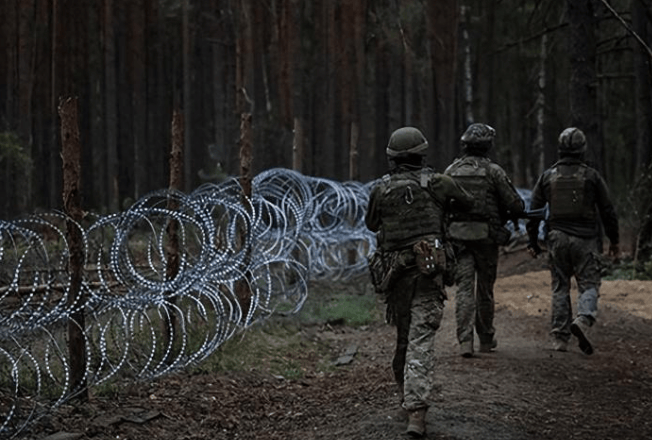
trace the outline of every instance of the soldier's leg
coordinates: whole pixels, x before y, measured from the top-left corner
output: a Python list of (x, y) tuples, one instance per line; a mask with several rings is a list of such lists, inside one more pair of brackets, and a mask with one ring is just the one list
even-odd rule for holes
[(395, 379), (401, 393), (403, 392), (405, 359), (408, 346), (408, 341), (411, 315), (410, 317), (410, 312), (409, 307), (398, 307), (395, 311), (396, 335), (397, 335), (395, 351), (392, 363), (392, 368)]
[(586, 318), (590, 327), (597, 318), (599, 290), (601, 285), (601, 280), (599, 264), (594, 254), (596, 243), (596, 239), (588, 239), (576, 238), (573, 249), (573, 253), (575, 265), (576, 279), (578, 286), (577, 315)]
[(561, 232), (552, 230), (549, 234), (548, 240), (549, 258), (549, 262), (551, 273), (552, 284), (551, 323), (551, 333), (554, 337), (567, 342), (570, 338), (570, 325), (572, 321), (572, 313), (570, 295), (571, 276), (573, 275), (573, 270), (572, 261), (570, 257), (569, 240), (567, 235)]
[(481, 348), (486, 348), (482, 351), (487, 351), (494, 347), (494, 338), (495, 330), (493, 325), (495, 305), (493, 288), (495, 283), (497, 270), (498, 256), (498, 246), (492, 243), (483, 243), (475, 247), (474, 254), (477, 271), (476, 302), (476, 316), (475, 320), (476, 330), (480, 340)]
[(457, 289), (455, 297), (455, 311), (457, 330), (457, 338), (463, 349), (463, 356), (466, 353), (464, 345), (468, 345), (470, 349), (468, 355), (472, 354), (474, 331), (475, 303), (475, 286), (476, 278), (474, 258), (471, 252), (464, 246), (456, 247), (456, 254), (457, 264), (455, 272), (455, 280), (457, 285)]
[(403, 277), (394, 285), (396, 286), (388, 297), (388, 308), (392, 308), (394, 323), (396, 326), (396, 345), (392, 365), (394, 376), (400, 392), (403, 393), (404, 375), (404, 371), (411, 317), (411, 303), (415, 285), (415, 277)]
[(432, 399), (432, 393), (434, 385), (433, 376), (435, 334), (440, 325), (443, 313), (444, 301), (444, 296), (440, 289), (430, 278), (423, 276), (418, 279), (414, 297), (412, 301), (411, 314), (411, 319), (405, 365), (404, 401), (403, 406), (408, 412), (428, 407)]

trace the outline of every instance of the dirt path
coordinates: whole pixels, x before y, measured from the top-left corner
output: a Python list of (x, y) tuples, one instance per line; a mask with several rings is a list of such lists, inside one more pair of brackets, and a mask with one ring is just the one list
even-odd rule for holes
[[(448, 301), (437, 343), (437, 380), (440, 385), (437, 404), (427, 413), (428, 439), (652, 439), (652, 300), (652, 282), (607, 281), (603, 283), (599, 319), (594, 331), (595, 355), (584, 356), (573, 341), (566, 354), (549, 350), (549, 272), (541, 270), (543, 261), (526, 261), (520, 256), (510, 256), (501, 262), (501, 276), (496, 286), (498, 351), (466, 359), (458, 356), (454, 333), (454, 301)], [(380, 322), (364, 327), (317, 325), (301, 327), (302, 345), (291, 360), (302, 366), (305, 373), (301, 379), (289, 380), (259, 369), (241, 373), (182, 375), (166, 378), (158, 383), (135, 386), (112, 399), (96, 399), (84, 408), (66, 406), (39, 425), (39, 432), (25, 438), (43, 438), (47, 433), (67, 432), (79, 434), (78, 439), (269, 439), (378, 440), (404, 438), (405, 420), (400, 412), (389, 366), (393, 348), (394, 329)], [(324, 372), (316, 368), (324, 361), (323, 347), (332, 361), (347, 352), (354, 353), (353, 361)]]

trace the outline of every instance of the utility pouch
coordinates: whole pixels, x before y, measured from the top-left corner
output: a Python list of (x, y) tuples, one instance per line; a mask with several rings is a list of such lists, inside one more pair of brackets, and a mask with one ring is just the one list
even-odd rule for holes
[(420, 272), (425, 275), (432, 276), (436, 274), (441, 273), (446, 269), (446, 254), (443, 246), (438, 239), (434, 239), (434, 246), (426, 239), (420, 241), (413, 246), (413, 250), (416, 258), (416, 264)]
[(378, 249), (368, 258), (368, 264), (370, 272), (371, 281), (377, 294), (386, 294), (392, 280), (396, 267), (397, 252), (383, 252)]

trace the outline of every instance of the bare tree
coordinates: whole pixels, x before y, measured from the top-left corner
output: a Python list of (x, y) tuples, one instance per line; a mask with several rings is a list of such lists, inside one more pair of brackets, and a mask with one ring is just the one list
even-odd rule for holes
[(104, 65), (105, 125), (106, 151), (106, 171), (108, 194), (109, 208), (111, 212), (115, 212), (120, 208), (119, 195), (118, 154), (117, 137), (118, 124), (117, 111), (117, 88), (114, 29), (114, 24), (113, 20), (114, 14), (114, 0), (104, 0), (104, 17), (103, 21), (104, 49)]
[(459, 17), (459, 6), (457, 0), (428, 1), (428, 9), (430, 44), (432, 58), (431, 62), (434, 79), (434, 89), (435, 113), (433, 117), (435, 129), (434, 150), (440, 152), (439, 160), (447, 164), (454, 158), (457, 144), (455, 140), (457, 136), (455, 124), (456, 104), (455, 85), (457, 58), (457, 37)]
[(569, 91), (571, 115), (570, 125), (575, 126), (583, 130), (586, 135), (588, 143), (590, 147), (587, 153), (587, 158), (597, 169), (603, 169), (604, 160), (603, 151), (603, 140), (601, 130), (601, 123), (598, 112), (597, 105), (596, 43), (594, 10), (593, 5), (593, 0), (566, 0), (569, 25), (569, 52), (571, 68), (571, 75), (569, 85)]

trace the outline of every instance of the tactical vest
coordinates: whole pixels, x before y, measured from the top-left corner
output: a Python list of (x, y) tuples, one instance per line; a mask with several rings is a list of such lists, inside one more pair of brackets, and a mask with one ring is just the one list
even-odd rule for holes
[(381, 247), (385, 250), (396, 250), (412, 245), (425, 235), (441, 236), (441, 221), (442, 213), (435, 200), (428, 191), (428, 182), (433, 171), (423, 170), (420, 174), (416, 172), (399, 173), (383, 177), (383, 188), (380, 206), (382, 218), (382, 230), (379, 238)]
[(587, 196), (587, 166), (583, 165), (559, 165), (552, 169), (550, 181), (550, 220), (589, 219), (595, 219), (595, 209), (591, 202)]
[(467, 220), (486, 221), (490, 219), (490, 212), (488, 204), (489, 200), (488, 188), (490, 188), (489, 171), (485, 165), (477, 160), (462, 160), (452, 164), (447, 172), (456, 182), (472, 195), (475, 201), (473, 208), (462, 213), (455, 213), (453, 217), (457, 219)]
[(464, 158), (456, 160), (445, 172), (450, 176), (462, 187), (474, 197), (474, 205), (472, 209), (464, 212), (455, 212), (451, 214), (451, 220), (448, 226), (448, 233), (451, 238), (462, 240), (483, 240), (491, 237), (490, 226), (492, 210), (497, 211), (495, 198), (492, 192), (488, 190), (492, 186), (489, 177), (488, 160), (473, 158)]

